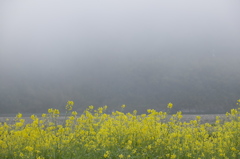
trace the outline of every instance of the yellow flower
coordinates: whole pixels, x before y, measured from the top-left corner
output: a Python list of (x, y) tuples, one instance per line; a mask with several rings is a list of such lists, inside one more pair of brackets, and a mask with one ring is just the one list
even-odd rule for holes
[(151, 109), (147, 109), (147, 112), (150, 113), (153, 111)]
[(121, 154), (117, 157), (121, 158), (124, 158), (124, 155)]
[(147, 149), (151, 149), (151, 145), (146, 146), (149, 148)]
[[(136, 158), (143, 154), (142, 158), (146, 158), (146, 153), (151, 153), (151, 158), (155, 158), (159, 157), (171, 159), (176, 159), (183, 154), (182, 158), (194, 158), (199, 159), (216, 157), (214, 158), (237, 158), (239, 153), (237, 140), (234, 140), (234, 136), (238, 134), (237, 130), (240, 124), (240, 108), (236, 109), (232, 109), (230, 113), (226, 113), (227, 118), (227, 122), (220, 116), (216, 117), (216, 124), (212, 123), (198, 124), (201, 120), (201, 116), (196, 116), (196, 119), (188, 122), (183, 122), (178, 119), (182, 119), (182, 113), (178, 112), (170, 117), (174, 120), (161, 120), (167, 117), (167, 112), (158, 112), (153, 109), (149, 109), (147, 114), (141, 114), (137, 115), (137, 111), (125, 114), (119, 111), (114, 111), (112, 115), (104, 113), (105, 107), (96, 108), (94, 114), (94, 107), (90, 106), (77, 118), (77, 111), (69, 111), (72, 107), (74, 103), (69, 100), (66, 106), (67, 110), (67, 115), (64, 122), (58, 121), (57, 117), (60, 112), (56, 109), (48, 109), (49, 114), (42, 114), (42, 117), (47, 117), (40, 120), (37, 116), (32, 115), (32, 123), (26, 124), (20, 113), (16, 115), (15, 122), (10, 125), (9, 122), (0, 122), (0, 133), (1, 137), (0, 142), (0, 158), (16, 158), (23, 159), (27, 158), (44, 159), (43, 155), (51, 158), (55, 145), (59, 149), (63, 156), (67, 155), (64, 147), (71, 146), (72, 148), (69, 153), (73, 154), (73, 158), (77, 157), (76, 151), (79, 151), (78, 147), (74, 147), (74, 144), (83, 144), (83, 149), (90, 152), (94, 153), (95, 158), (102, 158), (107, 159), (115, 157), (121, 159)], [(158, 156), (159, 146), (164, 146), (167, 150), (163, 156)], [(172, 109), (173, 104), (169, 103), (167, 108), (168, 112)], [(130, 153), (119, 152), (118, 150), (123, 148)], [(46, 154), (42, 154), (43, 150), (48, 150)]]
[(54, 109), (53, 113), (56, 114), (60, 114), (60, 111), (58, 109)]
[(137, 149), (133, 149), (132, 152), (134, 155), (136, 153)]
[(52, 113), (53, 111), (53, 109), (51, 107), (49, 110), (48, 108), (48, 113)]
[(73, 110), (72, 115), (76, 116), (78, 114), (75, 110), (74, 112)]
[(66, 107), (65, 107), (67, 111), (73, 110), (72, 109), (72, 108), (74, 104), (74, 102), (72, 101), (68, 101)]
[(22, 116), (21, 112), (20, 114), (19, 112), (16, 117), (19, 118), (23, 117)]
[(143, 118), (147, 115), (145, 114), (141, 114), (141, 118), (142, 116)]
[(104, 155), (104, 159), (105, 158), (109, 157), (110, 152), (108, 151), (106, 151)]
[(33, 120), (37, 119), (36, 118), (36, 116), (35, 115), (31, 115), (30, 119), (31, 118)]
[(175, 159), (176, 157), (176, 155), (174, 154), (173, 155), (172, 154), (170, 158), (172, 159)]
[(67, 103), (68, 105), (72, 105), (73, 107), (74, 103), (73, 101), (68, 101)]
[(91, 105), (89, 107), (90, 110), (94, 109), (94, 107), (95, 106)]
[(24, 125), (23, 124), (22, 122), (17, 122), (16, 125), (16, 127), (20, 127)]
[(103, 107), (104, 109), (105, 110), (109, 107), (106, 105)]
[(132, 143), (132, 141), (130, 140), (128, 140), (128, 144), (131, 145)]
[(170, 155), (171, 154), (166, 154), (166, 157), (169, 157)]
[(137, 114), (137, 110), (134, 110), (133, 113), (135, 116)]
[(34, 150), (33, 149), (31, 146), (28, 146), (24, 148), (30, 152)]
[(187, 153), (187, 155), (190, 159), (192, 156), (192, 154), (191, 153)]
[(124, 108), (126, 107), (126, 106), (125, 104), (120, 107)]
[(76, 118), (72, 116), (71, 117), (70, 115), (69, 120), (74, 120)]
[(196, 119), (199, 120), (201, 119), (201, 116), (196, 116)]
[(24, 154), (22, 152), (18, 155), (22, 158), (24, 157)]
[(72, 110), (72, 106), (68, 105), (66, 106), (66, 110), (71, 111)]
[(234, 147), (232, 147), (231, 149), (232, 151), (236, 151), (238, 150)]
[(170, 102), (167, 107), (168, 108), (170, 108), (170, 110), (173, 106), (172, 102), (171, 104)]

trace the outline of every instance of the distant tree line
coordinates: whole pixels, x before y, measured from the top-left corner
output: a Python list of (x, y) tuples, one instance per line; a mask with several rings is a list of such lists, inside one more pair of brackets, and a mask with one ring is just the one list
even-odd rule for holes
[(15, 113), (19, 112), (28, 113), (46, 112), (48, 108), (57, 108), (64, 111), (65, 103), (69, 100), (75, 101), (75, 110), (82, 111), (89, 105), (93, 105), (97, 107), (107, 105), (109, 106), (109, 113), (113, 110), (118, 110), (123, 103), (127, 105), (125, 111), (131, 111), (136, 109), (143, 114), (147, 109), (151, 108), (159, 110), (165, 110), (168, 102), (174, 103), (173, 111), (182, 111), (186, 113), (223, 113), (236, 106), (236, 100), (240, 98), (240, 63), (234, 54), (229, 54), (218, 52), (216, 55), (200, 53), (193, 54), (189, 53), (183, 54), (158, 54), (138, 55), (124, 56), (113, 59), (104, 58), (93, 62), (90, 60), (83, 62), (86, 59), (80, 59), (69, 62), (70, 67), (63, 70), (56, 69), (51, 71), (39, 68), (34, 70), (21, 69), (16, 72), (2, 71), (0, 78), (0, 114)]

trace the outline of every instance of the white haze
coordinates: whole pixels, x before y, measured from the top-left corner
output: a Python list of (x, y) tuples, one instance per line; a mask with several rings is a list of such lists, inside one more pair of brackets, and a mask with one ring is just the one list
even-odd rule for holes
[[(211, 67), (216, 67), (209, 62), (210, 66), (204, 65), (202, 60), (206, 61), (221, 58), (223, 62), (216, 66), (228, 75), (227, 72), (232, 69), (236, 70), (237, 60), (233, 61), (232, 59), (240, 59), (240, 1), (236, 0), (155, 0), (74, 0), (26, 0), (22, 1), (14, 0), (0, 0), (0, 88), (7, 89), (8, 85), (21, 85), (24, 80), (26, 85), (31, 81), (37, 81), (34, 83), (60, 83), (60, 85), (68, 85), (69, 90), (77, 85), (101, 85), (104, 80), (108, 88), (119, 90), (124, 84), (121, 80), (117, 81), (122, 72), (131, 72), (131, 68), (125, 68), (124, 65), (134, 66), (135, 65), (145, 73), (152, 77), (151, 71), (161, 70), (166, 73), (166, 79), (170, 76), (178, 76), (187, 67), (191, 67), (191, 60), (202, 69), (207, 70)], [(152, 66), (146, 65), (142, 66), (147, 60), (151, 64), (158, 61), (155, 59), (162, 59), (161, 64)], [(135, 73), (140, 75), (142, 71), (131, 73), (131, 78), (138, 79)], [(161, 90), (166, 89), (163, 85)], [(104, 96), (104, 101), (108, 101)], [(66, 96), (71, 97), (70, 93)], [(11, 96), (10, 94), (4, 95)]]

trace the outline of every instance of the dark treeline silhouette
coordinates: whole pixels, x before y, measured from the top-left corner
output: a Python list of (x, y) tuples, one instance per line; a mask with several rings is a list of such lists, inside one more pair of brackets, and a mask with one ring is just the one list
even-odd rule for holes
[(0, 114), (23, 112), (21, 113), (29, 113), (46, 112), (48, 108), (57, 108), (63, 111), (65, 103), (69, 100), (75, 101), (75, 110), (82, 111), (89, 105), (93, 105), (97, 107), (107, 105), (109, 106), (109, 113), (113, 110), (118, 110), (122, 104), (127, 104), (126, 111), (131, 111), (135, 109), (143, 113), (150, 108), (158, 110), (166, 110), (167, 102), (172, 102), (174, 105), (173, 111), (178, 111), (180, 110), (186, 113), (223, 113), (235, 107), (236, 100), (240, 97), (240, 70), (239, 54), (235, 52), (229, 53), (222, 52), (208, 53), (191, 53), (195, 50), (186, 50), (190, 53), (178, 53), (169, 51), (168, 53), (156, 53), (158, 52), (137, 55), (131, 54), (112, 58), (110, 54), (101, 58), (100, 54), (96, 61), (96, 57), (81, 59), (81, 57), (70, 58), (63, 62), (60, 69), (49, 66), (50, 70), (35, 67), (34, 69), (28, 66), (13, 71), (9, 70), (5, 71), (2, 68), (0, 79), (0, 86), (1, 90), (0, 101)]

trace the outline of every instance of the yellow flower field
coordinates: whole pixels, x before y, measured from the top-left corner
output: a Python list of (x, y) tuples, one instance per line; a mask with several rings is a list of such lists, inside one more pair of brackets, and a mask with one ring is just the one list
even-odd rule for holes
[[(200, 124), (201, 118), (197, 116), (195, 120), (188, 122), (181, 122), (182, 115), (181, 112), (171, 115), (170, 119), (166, 112), (158, 112), (152, 109), (147, 110), (146, 114), (137, 115), (136, 110), (131, 113), (125, 113), (118, 111), (113, 112), (109, 114), (104, 113), (108, 106), (96, 109), (91, 105), (83, 114), (79, 115), (76, 111), (72, 111), (74, 101), (68, 101), (66, 108), (66, 117), (63, 123), (59, 123), (59, 110), (55, 109), (49, 109), (47, 114), (42, 114), (42, 118), (34, 115), (31, 116), (32, 123), (26, 123), (21, 114), (16, 114), (15, 123), (10, 125), (6, 122), (0, 125), (0, 159), (89, 159), (100, 158), (115, 159), (120, 158), (125, 159), (129, 158), (134, 159), (222, 159), (232, 158), (235, 159), (240, 158), (240, 109), (233, 109), (228, 113), (226, 113), (226, 120), (217, 116), (215, 124), (204, 123)], [(174, 104), (169, 103), (167, 107), (170, 110)], [(125, 106), (126, 105), (122, 105), (122, 110)]]

